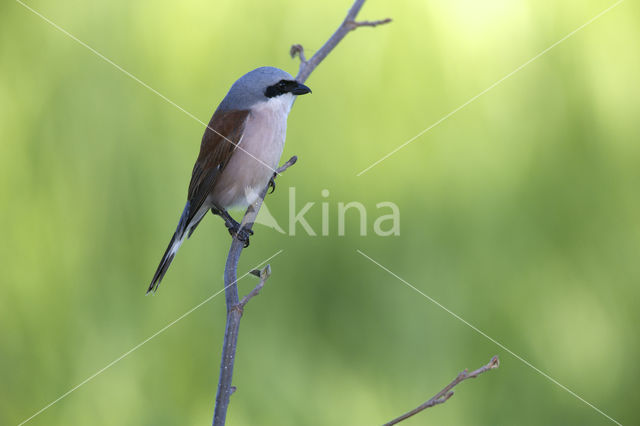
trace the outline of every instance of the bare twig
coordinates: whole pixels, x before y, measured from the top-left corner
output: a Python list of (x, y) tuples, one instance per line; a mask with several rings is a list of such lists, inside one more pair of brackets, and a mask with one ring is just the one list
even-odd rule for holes
[(251, 299), (259, 294), (267, 280), (271, 274), (271, 270), (270, 265), (267, 264), (265, 268), (261, 271), (258, 270), (250, 271), (261, 279), (254, 289), (241, 300), (237, 306), (242, 310)]
[(278, 168), (277, 168), (275, 172), (274, 177), (275, 179), (275, 175), (279, 175), (297, 162), (297, 156), (292, 156), (288, 161)]
[(392, 21), (389, 17), (385, 19), (373, 21), (350, 21), (347, 25), (351, 27), (352, 30), (358, 27), (368, 26), (369, 27), (377, 27), (375, 26), (386, 24), (391, 22)]
[[(252, 297), (258, 294), (264, 283), (270, 274), (270, 266), (260, 273), (261, 280), (257, 287), (240, 302), (237, 287), (237, 271), (240, 255), (244, 247), (244, 243), (234, 236), (227, 258), (224, 275), (227, 316), (223, 346), (219, 380), (213, 422), (213, 426), (221, 426), (225, 424), (230, 397), (236, 390), (232, 385), (233, 372), (240, 322), (244, 307)], [(268, 184), (263, 190), (254, 204), (249, 206), (241, 223), (242, 228), (250, 231), (268, 190)], [(297, 157), (293, 156), (275, 172), (273, 178), (286, 170), (297, 161)]]
[[(243, 309), (247, 302), (259, 292), (268, 276), (261, 277), (261, 283), (240, 302), (236, 283), (237, 279), (237, 269), (241, 253), (244, 247), (244, 243), (236, 238), (233, 238), (226, 262), (224, 275), (227, 316), (223, 346), (219, 380), (213, 422), (213, 426), (221, 426), (225, 424), (230, 397), (235, 390), (232, 386), (233, 371), (237, 344), (239, 327)], [(296, 78), (301, 83), (305, 81), (313, 71), (322, 61), (349, 32), (361, 26), (374, 26), (387, 23), (390, 19), (371, 22), (356, 22), (356, 17), (363, 5), (365, 0), (355, 0), (345, 19), (337, 30), (321, 48), (308, 61), (305, 56), (303, 47), (299, 45), (292, 46), (290, 53), (292, 57), (299, 56), (301, 61), (298, 74)], [(248, 208), (241, 223), (242, 228), (250, 231), (269, 188), (268, 185), (261, 193), (256, 202)], [(277, 169), (273, 179), (296, 162), (297, 157), (293, 157), (278, 169)]]
[(458, 375), (452, 382), (430, 399), (414, 409), (400, 416), (385, 424), (384, 426), (392, 426), (428, 408), (445, 402), (455, 394), (452, 390), (456, 385), (469, 378), (475, 378), (487, 371), (498, 368), (499, 364), (499, 360), (497, 356), (494, 356), (489, 363), (470, 373), (466, 369), (460, 373)]
[(296, 80), (302, 83), (306, 81), (310, 74), (350, 31), (354, 30), (359, 27), (366, 26), (373, 27), (391, 22), (390, 18), (374, 21), (356, 21), (356, 18), (366, 0), (356, 0), (348, 12), (343, 22), (322, 47), (308, 60), (305, 57), (303, 47), (299, 44), (293, 45), (290, 50), (291, 57), (299, 56), (301, 61)]
[(293, 59), (297, 56), (299, 56), (301, 63), (306, 63), (307, 61), (304, 51), (304, 49), (302, 45), (298, 44), (295, 44), (291, 46), (290, 51), (290, 55)]

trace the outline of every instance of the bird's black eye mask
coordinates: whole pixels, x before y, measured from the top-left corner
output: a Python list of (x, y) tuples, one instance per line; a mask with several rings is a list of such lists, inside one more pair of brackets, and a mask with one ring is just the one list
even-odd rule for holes
[(267, 98), (271, 98), (287, 93), (291, 93), (295, 95), (301, 95), (312, 92), (306, 85), (301, 84), (294, 80), (280, 80), (279, 82), (273, 85), (267, 87), (265, 91), (265, 95)]

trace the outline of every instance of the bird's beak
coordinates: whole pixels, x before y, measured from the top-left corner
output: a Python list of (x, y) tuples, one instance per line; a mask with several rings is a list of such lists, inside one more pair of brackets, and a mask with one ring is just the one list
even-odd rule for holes
[(294, 95), (303, 95), (309, 93), (311, 93), (311, 89), (303, 84), (299, 83), (297, 83), (297, 84), (290, 92)]

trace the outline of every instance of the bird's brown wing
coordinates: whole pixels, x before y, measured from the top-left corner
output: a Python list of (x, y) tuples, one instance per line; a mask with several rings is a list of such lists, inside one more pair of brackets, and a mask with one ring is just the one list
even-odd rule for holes
[(221, 111), (217, 110), (212, 117), (202, 139), (199, 156), (194, 166), (188, 192), (189, 212), (186, 218), (185, 227), (189, 224), (212, 190), (219, 175), (225, 168), (242, 137), (249, 114), (249, 110), (239, 110)]
[(212, 190), (220, 173), (224, 170), (243, 135), (249, 111), (241, 110), (239, 111), (216, 111), (211, 119), (202, 139), (199, 155), (194, 167), (188, 193), (188, 199), (177, 228), (149, 286), (147, 293), (155, 291), (165, 274), (184, 238), (188, 229), (189, 233), (185, 236), (189, 237), (199, 223), (193, 223), (195, 216)]

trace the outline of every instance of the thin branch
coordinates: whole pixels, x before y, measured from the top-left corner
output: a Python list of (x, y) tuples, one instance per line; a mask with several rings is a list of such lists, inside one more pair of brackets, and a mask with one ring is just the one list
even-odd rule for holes
[(278, 168), (276, 169), (275, 174), (279, 175), (297, 162), (297, 156), (293, 155), (288, 161)]
[[(234, 237), (231, 244), (226, 262), (224, 275), (227, 316), (223, 346), (219, 380), (213, 422), (213, 426), (224, 426), (231, 394), (237, 390), (232, 385), (233, 372), (240, 321), (244, 307), (249, 300), (259, 293), (270, 272), (266, 273), (256, 288), (243, 299), (239, 301), (237, 286), (237, 269), (241, 253), (245, 243)], [(311, 73), (349, 32), (361, 26), (374, 26), (388, 23), (390, 19), (371, 22), (357, 22), (356, 18), (365, 0), (355, 0), (345, 19), (336, 31), (322, 47), (308, 61), (305, 56), (303, 47), (299, 45), (292, 46), (290, 53), (292, 57), (299, 56), (301, 61), (299, 71), (296, 79), (301, 83), (305, 82)], [(241, 228), (250, 232), (270, 185), (267, 185), (261, 193), (256, 202), (248, 208), (241, 223)], [(277, 169), (273, 179), (286, 170), (296, 162), (298, 157), (294, 157)]]
[(294, 59), (297, 55), (300, 59), (301, 63), (306, 63), (307, 61), (304, 51), (304, 49), (302, 45), (299, 44), (295, 44), (291, 46), (290, 51), (290, 56)]
[(386, 426), (392, 426), (428, 408), (445, 402), (455, 394), (452, 390), (455, 386), (467, 379), (476, 377), (485, 372), (499, 367), (499, 360), (497, 356), (494, 356), (489, 363), (470, 373), (466, 369), (460, 373), (458, 375), (455, 379), (433, 397), (424, 403), (412, 410), (383, 425)]
[[(219, 380), (214, 411), (213, 426), (221, 426), (225, 425), (230, 396), (237, 390), (232, 385), (233, 372), (240, 322), (243, 313), (243, 309), (250, 299), (257, 294), (270, 274), (270, 267), (266, 268), (261, 275), (261, 281), (255, 289), (240, 302), (237, 287), (237, 270), (240, 256), (245, 244), (241, 241), (236, 236), (232, 240), (225, 267), (224, 279), (227, 316), (223, 346)], [(268, 190), (269, 184), (263, 190), (254, 204), (249, 206), (241, 223), (241, 227), (250, 231)], [(293, 156), (274, 173), (273, 178), (286, 170), (297, 161), (297, 157)]]
[(389, 23), (393, 20), (389, 18), (373, 21), (351, 21), (347, 24), (352, 27), (352, 30), (357, 28), (366, 26), (369, 27), (374, 27), (385, 24)]
[(297, 81), (304, 83), (312, 72), (349, 32), (363, 26), (373, 27), (391, 22), (390, 18), (374, 21), (356, 21), (356, 18), (366, 0), (356, 0), (348, 12), (343, 22), (322, 47), (308, 60), (304, 55), (304, 48), (299, 44), (293, 45), (290, 50), (291, 57), (299, 56), (301, 61), (298, 73), (296, 77)]
[(252, 274), (258, 276), (260, 280), (256, 287), (240, 301), (237, 307), (243, 310), (246, 305), (251, 299), (259, 294), (267, 280), (271, 274), (271, 269), (268, 263), (263, 270), (255, 270), (251, 271)]

